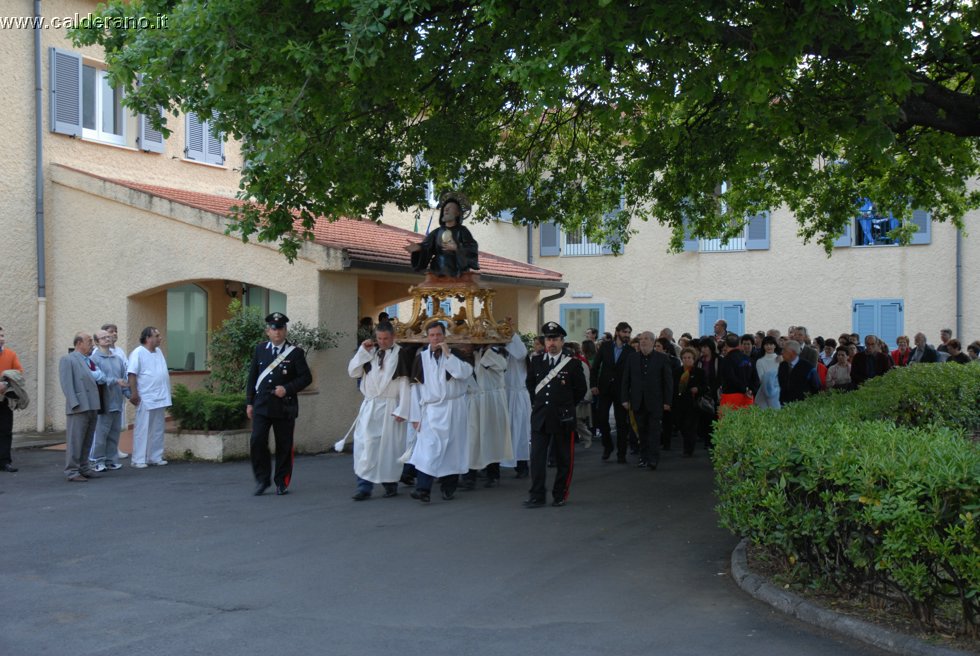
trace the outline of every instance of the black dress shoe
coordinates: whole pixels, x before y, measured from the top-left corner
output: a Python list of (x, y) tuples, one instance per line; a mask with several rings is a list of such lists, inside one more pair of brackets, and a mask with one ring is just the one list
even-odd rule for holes
[(403, 476), (398, 480), (403, 484), (410, 487), (414, 487), (416, 482), (414, 477), (408, 476)]
[(609, 460), (610, 457), (613, 451), (613, 449), (609, 447), (605, 447), (603, 452), (602, 459), (603, 460)]
[(620, 464), (627, 464), (627, 458), (625, 457), (618, 457), (617, 459), (617, 463)]
[(384, 491), (383, 498), (389, 498), (397, 496), (398, 494), (397, 490), (393, 489), (389, 489)]
[(356, 501), (361, 501), (366, 500), (370, 498), (371, 494), (370, 492), (362, 491), (357, 491), (351, 498)]
[(656, 470), (659, 463), (655, 462), (650, 462), (648, 463), (647, 464), (647, 468), (652, 471)]
[(455, 497), (455, 491), (443, 491), (441, 495), (443, 500), (449, 501), (454, 499)]
[(0, 471), (3, 471), (13, 473), (18, 471), (18, 468), (14, 467), (10, 462), (0, 466)]
[(280, 495), (284, 495), (288, 494), (288, 490), (286, 486), (284, 485), (277, 485), (276, 488), (276, 494), (282, 496)]
[(541, 499), (535, 499), (531, 498), (533, 499), (528, 499), (521, 504), (526, 508), (539, 508), (545, 506), (546, 504), (545, 500)]
[(416, 499), (422, 502), (426, 503), (430, 502), (430, 492), (425, 490), (415, 490), (409, 495), (414, 499)]
[(567, 501), (563, 499), (556, 499), (550, 504), (554, 507), (561, 507), (566, 505)]
[(496, 479), (489, 479), (485, 482), (484, 487), (487, 488), (494, 488), (498, 486), (500, 482)]
[(259, 496), (264, 494), (265, 492), (271, 485), (269, 482), (259, 482), (256, 486), (254, 493), (255, 496)]
[(642, 460), (638, 463), (637, 467), (643, 469), (643, 468), (647, 468), (649, 463), (644, 460)]

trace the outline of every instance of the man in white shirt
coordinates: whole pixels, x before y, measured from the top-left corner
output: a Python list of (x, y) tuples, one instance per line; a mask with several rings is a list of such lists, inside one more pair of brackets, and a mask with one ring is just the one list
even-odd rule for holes
[(130, 402), (137, 407), (133, 433), (132, 467), (142, 469), (149, 465), (160, 466), (169, 464), (163, 459), (165, 410), (172, 404), (169, 374), (165, 357), (159, 346), (162, 340), (159, 329), (148, 325), (140, 334), (140, 345), (133, 350), (129, 357), (127, 371), (131, 393)]

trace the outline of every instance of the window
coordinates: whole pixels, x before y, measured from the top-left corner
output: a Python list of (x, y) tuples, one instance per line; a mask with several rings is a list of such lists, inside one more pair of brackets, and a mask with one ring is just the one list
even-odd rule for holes
[(567, 256), (575, 256), (598, 255), (603, 254), (603, 244), (591, 242), (581, 227), (573, 231), (563, 231), (564, 243), (561, 252)]
[[(569, 231), (562, 230), (559, 224), (554, 222), (548, 222), (539, 224), (539, 251), (541, 256), (582, 256), (605, 255), (614, 254), (614, 245), (618, 245), (618, 253), (623, 253), (623, 247), (615, 237), (605, 243), (592, 242), (582, 227)], [(612, 220), (622, 209), (622, 198), (618, 207), (603, 216), (604, 220)]]
[(715, 322), (721, 319), (726, 321), (728, 331), (739, 335), (744, 334), (745, 301), (700, 301), (699, 306), (699, 318), (698, 325), (699, 335), (713, 335)]
[(892, 349), (897, 347), (896, 338), (903, 334), (904, 320), (904, 302), (900, 299), (855, 299), (852, 304), (852, 332), (856, 332), (862, 340), (869, 334), (874, 334), (886, 343)]
[[(901, 222), (890, 213), (881, 212), (874, 202), (864, 198), (859, 204), (856, 216), (845, 228), (844, 232), (835, 242), (835, 247), (858, 247), (891, 246), (899, 245), (895, 239), (889, 237), (888, 233), (901, 226)], [(931, 214), (924, 210), (914, 210), (910, 219), (917, 231), (911, 237), (910, 244), (915, 245), (931, 243)]]
[(244, 294), (244, 304), (248, 307), (256, 307), (260, 309), (263, 317), (274, 312), (286, 313), (287, 298), (286, 294), (259, 286), (248, 286)]
[(747, 218), (742, 234), (731, 239), (726, 244), (717, 238), (713, 239), (697, 238), (691, 235), (686, 217), (684, 221), (685, 226), (684, 251), (693, 252), (736, 252), (752, 250), (768, 250), (770, 243), (770, 212), (762, 212)]
[(214, 130), (212, 126), (213, 119), (202, 121), (195, 112), (187, 112), (186, 119), (185, 147), (184, 151), (187, 159), (194, 161), (218, 165), (223, 165), (225, 161), (224, 152), (224, 133)]
[(167, 343), (164, 349), (169, 369), (179, 371), (192, 371), (204, 369), (206, 360), (207, 334), (207, 292), (196, 285), (189, 284), (167, 290)]
[(82, 64), (82, 135), (85, 139), (125, 145), (125, 124), (122, 100), (122, 88), (110, 86), (107, 71), (88, 64)]
[(569, 341), (581, 342), (585, 337), (585, 331), (590, 328), (597, 328), (601, 334), (604, 329), (604, 304), (562, 304), (559, 306), (560, 312), (560, 322), (567, 332)]

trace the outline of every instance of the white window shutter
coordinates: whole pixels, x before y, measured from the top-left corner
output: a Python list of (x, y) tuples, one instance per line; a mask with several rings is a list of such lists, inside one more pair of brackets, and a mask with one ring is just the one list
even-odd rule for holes
[(556, 256), (560, 255), (560, 229), (557, 223), (551, 222), (548, 222), (539, 224), (539, 251), (541, 256)]
[(74, 136), (82, 136), (82, 59), (80, 54), (52, 47), (49, 49), (50, 59), (50, 128), (52, 132)]
[(931, 243), (931, 214), (924, 210), (914, 210), (912, 214), (912, 221), (916, 227), (916, 233), (911, 237), (910, 244), (927, 244)]
[(186, 116), (185, 147), (184, 151), (187, 158), (196, 161), (206, 161), (205, 142), (205, 130), (206, 124), (199, 119), (198, 115), (194, 112), (187, 112)]
[(746, 250), (768, 250), (770, 246), (770, 212), (761, 212), (750, 217), (747, 222), (745, 246)]
[[(164, 137), (161, 131), (154, 129), (146, 115), (140, 113), (139, 117), (138, 146), (145, 152), (164, 153)], [(159, 106), (158, 111), (160, 116), (163, 117), (163, 108)]]

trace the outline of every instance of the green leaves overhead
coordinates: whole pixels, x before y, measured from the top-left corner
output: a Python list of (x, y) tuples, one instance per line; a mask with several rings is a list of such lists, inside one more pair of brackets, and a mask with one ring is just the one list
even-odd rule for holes
[[(863, 197), (904, 216), (915, 206), (933, 210), (934, 219), (959, 221), (980, 199), (965, 183), (977, 174), (980, 101), (976, 87), (980, 10), (967, 0), (941, 3), (807, 1), (780, 4), (699, 0), (681, 2), (370, 0), (112, 0), (101, 12), (116, 15), (169, 15), (163, 30), (81, 29), (72, 34), (79, 43), (101, 43), (114, 77), (130, 85), (140, 72), (145, 82), (126, 97), (132, 108), (145, 112), (160, 103), (178, 111), (216, 112), (215, 125), (243, 142), (242, 197), (264, 209), (242, 212), (236, 228), (246, 237), (281, 241), (282, 252), (294, 257), (301, 235), (292, 231), (294, 217), (309, 229), (316, 216), (356, 215), (379, 219), (388, 203), (405, 210), (423, 205), (427, 182), (433, 180), (439, 192), (459, 187), (478, 203), (478, 220), (514, 208), (517, 222), (560, 221), (570, 228), (583, 226), (591, 238), (622, 238), (640, 220), (656, 220), (673, 227), (678, 245), (685, 214), (699, 237), (737, 228), (730, 219), (787, 204), (796, 214), (801, 235), (829, 247)], [(724, 200), (712, 195), (721, 180), (729, 182)], [(611, 220), (602, 219), (624, 198), (626, 207)]]

